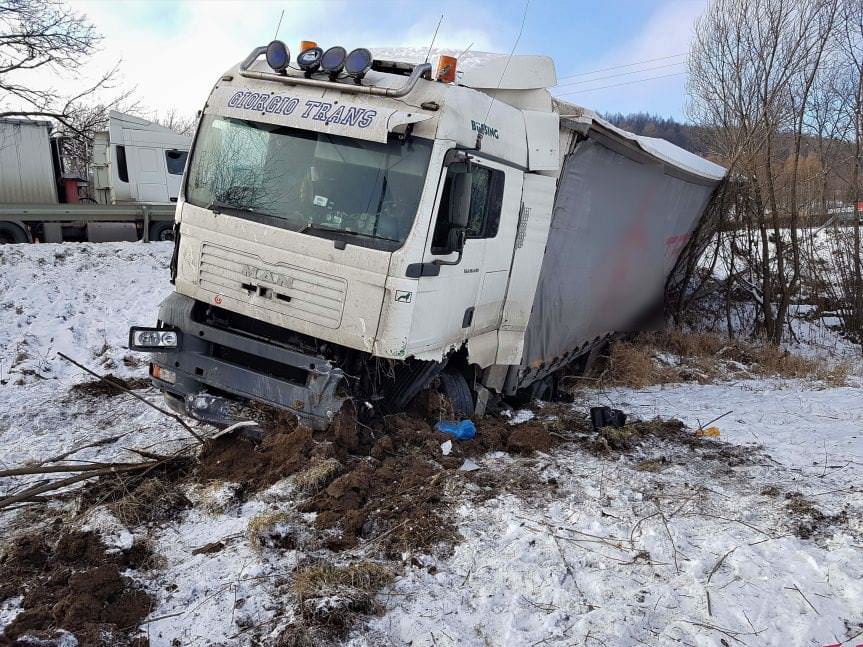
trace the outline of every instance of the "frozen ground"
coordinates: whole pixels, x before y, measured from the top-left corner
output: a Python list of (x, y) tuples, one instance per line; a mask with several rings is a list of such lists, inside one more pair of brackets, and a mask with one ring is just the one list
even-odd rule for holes
[[(863, 404), (859, 355), (848, 387), (836, 388), (799, 380), (762, 380), (709, 385), (673, 385), (642, 390), (587, 391), (573, 406), (578, 412), (597, 404), (612, 404), (639, 418), (677, 417), (693, 429), (731, 411), (716, 422), (724, 444), (704, 447), (651, 439), (628, 451), (598, 454), (579, 443), (565, 443), (548, 455), (520, 458), (497, 452), (477, 461), (484, 470), (517, 469), (542, 486), (526, 493), (463, 499), (456, 514), (463, 539), (448, 557), (420, 555), (408, 560), (401, 576), (380, 598), (387, 612), (356, 628), (346, 641), (355, 647), (377, 645), (710, 645), (853, 646), (863, 643), (863, 476)], [(101, 371), (142, 378), (146, 371), (125, 349), (128, 324), (153, 322), (158, 302), (171, 288), (167, 281), (168, 244), (42, 245), (0, 248), (0, 466), (7, 467), (59, 454), (103, 438), (123, 437), (75, 455), (86, 460), (130, 459), (125, 449), (187, 440), (181, 428), (128, 396), (98, 398), (73, 395), (68, 388), (88, 378), (56, 357), (59, 350)], [(187, 492), (194, 506), (149, 529), (156, 550), (165, 558), (160, 571), (134, 575), (158, 600), (145, 629), (152, 645), (227, 645), (266, 644), (291, 617), (285, 591), (303, 551), (253, 548), (247, 528), (251, 518), (294, 505), (298, 495), (283, 481), (240, 504), (233, 501), (231, 485)], [(118, 543), (128, 542), (127, 531), (108, 515), (80, 520)], [(0, 628), (20, 611), (20, 598), (0, 600)], [(567, 414), (560, 406), (536, 406), (532, 422)], [(192, 555), (192, 551), (219, 539), (226, 546), (219, 552)], [(0, 528), (5, 535), (15, 518), (0, 515)], [(527, 423), (530, 412), (515, 415), (512, 422)], [(0, 494), (13, 485), (0, 479)]]

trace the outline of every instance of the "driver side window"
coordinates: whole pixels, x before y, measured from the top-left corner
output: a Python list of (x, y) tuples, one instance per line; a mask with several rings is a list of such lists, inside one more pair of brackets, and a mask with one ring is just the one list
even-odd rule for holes
[[(471, 198), (466, 235), (467, 239), (494, 238), (497, 234), (500, 219), (505, 173), (499, 170), (472, 164)], [(432, 242), (432, 252), (446, 248), (449, 230), (447, 216), (449, 212), (449, 202), (452, 183), (452, 174), (448, 172), (445, 181)]]

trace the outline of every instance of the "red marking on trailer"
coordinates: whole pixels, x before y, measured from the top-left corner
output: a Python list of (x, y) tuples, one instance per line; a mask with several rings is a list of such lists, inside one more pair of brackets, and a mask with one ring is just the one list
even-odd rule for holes
[(222, 303), (222, 298), (220, 295), (216, 295), (213, 300), (214, 304), (219, 305)]
[(691, 233), (687, 233), (669, 237), (665, 242), (668, 254), (677, 254), (683, 249), (691, 237)]

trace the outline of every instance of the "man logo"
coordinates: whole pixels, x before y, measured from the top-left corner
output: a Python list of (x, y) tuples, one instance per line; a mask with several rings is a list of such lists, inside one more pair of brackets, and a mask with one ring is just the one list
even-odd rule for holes
[(408, 291), (396, 290), (395, 297), (395, 302), (400, 303), (410, 303), (412, 298), (412, 292)]

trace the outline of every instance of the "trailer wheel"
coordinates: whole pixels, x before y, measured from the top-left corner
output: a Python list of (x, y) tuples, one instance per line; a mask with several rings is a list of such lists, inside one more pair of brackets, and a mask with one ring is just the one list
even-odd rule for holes
[(174, 223), (169, 221), (165, 221), (163, 222), (154, 222), (150, 225), (149, 234), (149, 241), (174, 241), (174, 236), (173, 229)]
[(452, 404), (455, 416), (459, 418), (469, 418), (473, 416), (474, 412), (474, 400), (469, 386), (463, 374), (455, 369), (446, 369), (439, 375), (440, 381), (441, 389)]
[(10, 222), (0, 222), (0, 244), (7, 244), (26, 243), (30, 241), (27, 231), (17, 224)]

